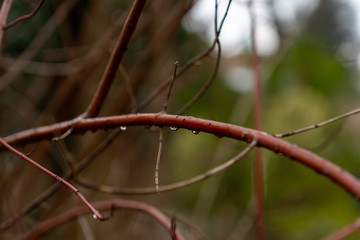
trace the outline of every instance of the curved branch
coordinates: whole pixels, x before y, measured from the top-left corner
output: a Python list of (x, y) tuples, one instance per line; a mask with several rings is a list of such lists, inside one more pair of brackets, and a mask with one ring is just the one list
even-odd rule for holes
[[(171, 225), (171, 221), (159, 210), (153, 206), (145, 203), (131, 200), (117, 199), (113, 199), (115, 200), (110, 200), (94, 203), (94, 207), (101, 210), (108, 209), (112, 210), (115, 208), (122, 208), (135, 210), (144, 212), (156, 220), (171, 234), (175, 232), (176, 239), (180, 240), (184, 240), (184, 237), (179, 233), (178, 229), (172, 229)], [(53, 228), (57, 226), (81, 215), (88, 214), (89, 210), (85, 207), (78, 207), (73, 209), (58, 216), (48, 220), (38, 225), (33, 229), (22, 237), (22, 239), (35, 239)]]
[(51, 139), (56, 134), (63, 133), (72, 127), (75, 133), (79, 133), (91, 130), (108, 129), (123, 126), (145, 126), (174, 127), (210, 133), (218, 136), (222, 136), (249, 142), (255, 140), (259, 141), (257, 146), (266, 148), (276, 153), (280, 153), (288, 157), (305, 165), (332, 180), (346, 190), (357, 199), (360, 199), (360, 182), (356, 177), (327, 160), (309, 151), (278, 138), (276, 138), (264, 132), (235, 125), (204, 119), (187, 116), (173, 115), (162, 113), (148, 113), (144, 114), (134, 114), (96, 118), (92, 119), (78, 119), (54, 124), (24, 131), (4, 138), (5, 141), (13, 145), (43, 139)]
[(237, 162), (241, 159), (246, 155), (256, 146), (257, 142), (253, 141), (250, 145), (234, 157), (220, 165), (217, 166), (200, 175), (194, 177), (183, 181), (161, 186), (159, 186), (159, 189), (150, 187), (148, 188), (123, 188), (119, 189), (103, 185), (96, 185), (87, 181), (87, 180), (77, 177), (77, 182), (83, 186), (91, 189), (110, 194), (129, 195), (141, 195), (159, 193), (171, 191), (185, 187), (196, 183), (206, 179), (218, 173), (223, 171)]
[(37, 5), (33, 10), (31, 13), (24, 15), (20, 17), (9, 23), (3, 27), (4, 29), (5, 30), (12, 27), (22, 21), (32, 17), (33, 16), (38, 12), (40, 8), (43, 4), (46, 1), (44, 0), (40, 0), (40, 1)]

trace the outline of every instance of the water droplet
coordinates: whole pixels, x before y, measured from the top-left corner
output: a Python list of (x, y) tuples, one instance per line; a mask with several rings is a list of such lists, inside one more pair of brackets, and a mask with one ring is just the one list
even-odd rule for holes
[(174, 131), (178, 130), (178, 128), (173, 126), (172, 127), (171, 125), (170, 130)]
[(192, 130), (193, 135), (194, 134), (197, 134), (201, 131), (196, 130)]
[(96, 219), (97, 219), (97, 218), (96, 214), (93, 214), (93, 218)]
[(120, 129), (123, 131), (125, 131), (127, 127), (125, 126), (120, 126)]
[(215, 134), (216, 137), (221, 138), (224, 136), (221, 134)]

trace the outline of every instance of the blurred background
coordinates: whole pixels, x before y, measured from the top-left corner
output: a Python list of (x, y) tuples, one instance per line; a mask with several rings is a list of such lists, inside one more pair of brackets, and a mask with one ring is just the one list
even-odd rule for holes
[[(65, 0), (48, 0), (36, 15), (7, 30), (2, 41), (0, 67), (0, 135), (5, 136), (30, 128), (72, 119), (85, 111), (93, 96), (133, 1)], [(256, 36), (261, 62), (263, 93), (263, 115), (264, 131), (273, 134), (286, 132), (320, 122), (359, 107), (358, 101), (360, 92), (359, 67), (360, 5), (357, 1), (323, 0), (311, 1), (255, 0)], [(253, 189), (253, 153), (224, 172), (204, 181), (185, 188), (157, 195), (135, 196), (114, 195), (88, 189), (83, 183), (88, 182), (119, 188), (153, 187), (159, 132), (157, 128), (128, 127), (72, 181), (91, 202), (117, 198), (127, 198), (146, 202), (155, 206), (170, 216), (176, 216), (177, 226), (188, 239), (255, 239)], [(100, 115), (105, 116), (129, 113), (172, 75), (175, 60), (181, 67), (210, 47), (214, 39), (214, 1), (206, 0), (157, 0), (148, 2), (124, 58), (119, 72)], [(346, 192), (329, 180), (300, 164), (269, 151), (264, 151), (265, 195), (265, 233), (267, 239), (321, 239), (355, 220), (360, 214), (359, 204)], [(233, 0), (220, 35), (222, 54), (219, 73), (208, 91), (184, 114), (253, 128), (253, 75), (248, 1)], [(172, 131), (164, 129), (163, 153), (160, 168), (160, 186), (193, 177), (233, 157), (245, 147), (244, 143), (203, 133), (194, 134), (187, 130)], [(142, 213), (128, 210), (117, 210), (113, 219), (105, 222), (94, 221), (90, 214), (60, 225), (40, 239), (170, 239), (169, 234), (151, 218)], [(286, 139), (331, 161), (355, 175), (360, 177), (359, 117), (355, 116), (342, 121)], [(7, 151), (0, 151), (0, 222), (4, 223), (53, 184), (54, 180)], [(30, 157), (60, 176), (71, 172), (71, 167), (91, 154), (114, 129), (69, 136), (60, 142), (42, 141), (16, 147), (25, 153), (37, 147)], [(83, 203), (70, 191), (63, 187), (5, 232), (0, 233), (0, 239), (16, 239), (39, 223)], [(176, 80), (169, 104), (168, 113), (175, 113), (191, 99), (207, 81), (215, 69), (216, 50), (197, 62)], [(39, 1), (23, 0), (13, 2), (8, 22), (31, 11)], [(139, 112), (158, 112), (162, 109), (167, 91), (163, 91)], [(223, 17), (228, 1), (219, 1), (218, 21)], [(130, 82), (135, 96), (128, 97), (126, 81)], [(358, 239), (360, 234), (354, 234), (350, 239)]]

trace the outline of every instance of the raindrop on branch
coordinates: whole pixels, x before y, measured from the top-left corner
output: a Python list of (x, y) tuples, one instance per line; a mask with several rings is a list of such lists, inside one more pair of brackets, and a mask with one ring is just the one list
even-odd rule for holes
[(170, 130), (175, 131), (179, 130), (178, 129), (177, 127), (172, 126), (171, 125)]
[(128, 128), (126, 126), (120, 126), (120, 130), (124, 131)]
[(96, 214), (93, 214), (93, 218), (96, 219), (97, 219), (97, 218)]
[(192, 130), (193, 135), (194, 134), (197, 134), (201, 131), (196, 130)]

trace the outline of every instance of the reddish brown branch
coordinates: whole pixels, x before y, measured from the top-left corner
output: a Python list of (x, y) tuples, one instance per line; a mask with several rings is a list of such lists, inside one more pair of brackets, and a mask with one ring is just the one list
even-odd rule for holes
[(360, 229), (360, 218), (359, 218), (354, 221), (354, 222), (349, 225), (344, 227), (338, 231), (327, 237), (322, 240), (339, 240), (344, 239), (347, 237)]
[(13, 0), (4, 0), (1, 6), (0, 13), (0, 49), (1, 51), (2, 42), (4, 31), (5, 30), (4, 27), (5, 26), (8, 15), (9, 12), (12, 4)]
[[(255, 129), (262, 130), (262, 96), (261, 77), (260, 62), (256, 42), (256, 19), (253, 6), (254, 2), (251, 0), (249, 3), (249, 8), (251, 28), (251, 33), (252, 59), (253, 63), (254, 83), (254, 109)], [(260, 240), (265, 239), (264, 230), (264, 191), (263, 164), (262, 151), (259, 147), (255, 150), (254, 169), (254, 184), (255, 190), (256, 216), (256, 229), (257, 239)]]
[[(161, 211), (154, 207), (148, 204), (141, 202), (131, 200), (117, 199), (94, 203), (94, 207), (100, 210), (110, 209), (111, 210), (115, 208), (130, 209), (144, 212), (145, 213), (152, 217), (157, 221), (169, 232), (170, 236), (174, 233), (177, 240), (184, 240), (184, 237), (179, 233), (178, 229), (174, 229), (171, 222)], [(35, 239), (39, 237), (47, 232), (53, 228), (57, 226), (81, 215), (88, 214), (89, 210), (85, 207), (78, 207), (71, 210), (56, 217), (46, 221), (38, 225), (32, 230), (25, 235), (22, 239), (26, 239), (27, 240), (31, 239)]]
[(92, 100), (86, 111), (87, 117), (96, 117), (101, 109), (102, 106), (114, 80), (117, 71), (119, 67), (130, 40), (135, 30), (138, 21), (145, 6), (146, 0), (135, 0), (131, 10), (123, 28), (120, 34), (120, 36), (113, 51), (103, 76), (98, 87), (93, 99)]
[[(12, 217), (4, 222), (0, 226), (0, 232), (5, 231), (12, 227), (16, 222), (36, 208), (41, 203), (53, 195), (57, 191), (60, 189), (61, 185), (62, 184), (56, 183), (44, 191), (33, 200), (29, 203), (17, 213), (12, 215)], [(119, 134), (122, 130), (118, 129), (114, 131), (103, 141), (87, 156), (83, 159), (73, 168), (73, 172), (66, 173), (63, 179), (68, 180), (72, 178), (76, 174), (80, 172), (89, 164), (108, 147)]]
[(44, 0), (40, 0), (40, 2), (38, 4), (30, 14), (27, 14), (20, 17), (14, 20), (3, 27), (4, 30), (8, 29), (8, 28), (12, 27), (22, 21), (32, 17), (33, 16), (38, 12), (40, 8), (43, 4), (46, 1)]
[(174, 127), (210, 133), (218, 136), (222, 136), (249, 142), (256, 140), (258, 141), (258, 146), (266, 148), (274, 152), (282, 154), (305, 165), (332, 180), (346, 190), (357, 199), (360, 199), (360, 181), (354, 176), (327, 160), (309, 151), (263, 132), (235, 125), (204, 119), (186, 116), (174, 115), (159, 113), (149, 113), (145, 114), (134, 114), (96, 118), (92, 119), (84, 119), (76, 121), (69, 121), (41, 127), (24, 131), (4, 138), (10, 144), (18, 144), (43, 139), (50, 139), (57, 133), (65, 132), (72, 127), (74, 128), (74, 133), (79, 133), (84, 131), (114, 128), (122, 126), (137, 126), (141, 125), (145, 126)]
[(1, 138), (0, 139), (0, 143), (12, 152), (21, 158), (25, 160), (34, 166), (47, 174), (59, 182), (67, 187), (71, 190), (77, 195), (90, 211), (94, 214), (94, 218), (98, 218), (100, 220), (105, 220), (108, 218), (103, 217), (87, 200), (80, 192), (80, 191), (67, 181), (50, 171), (33, 160), (31, 159), (27, 156), (14, 148), (7, 143)]

